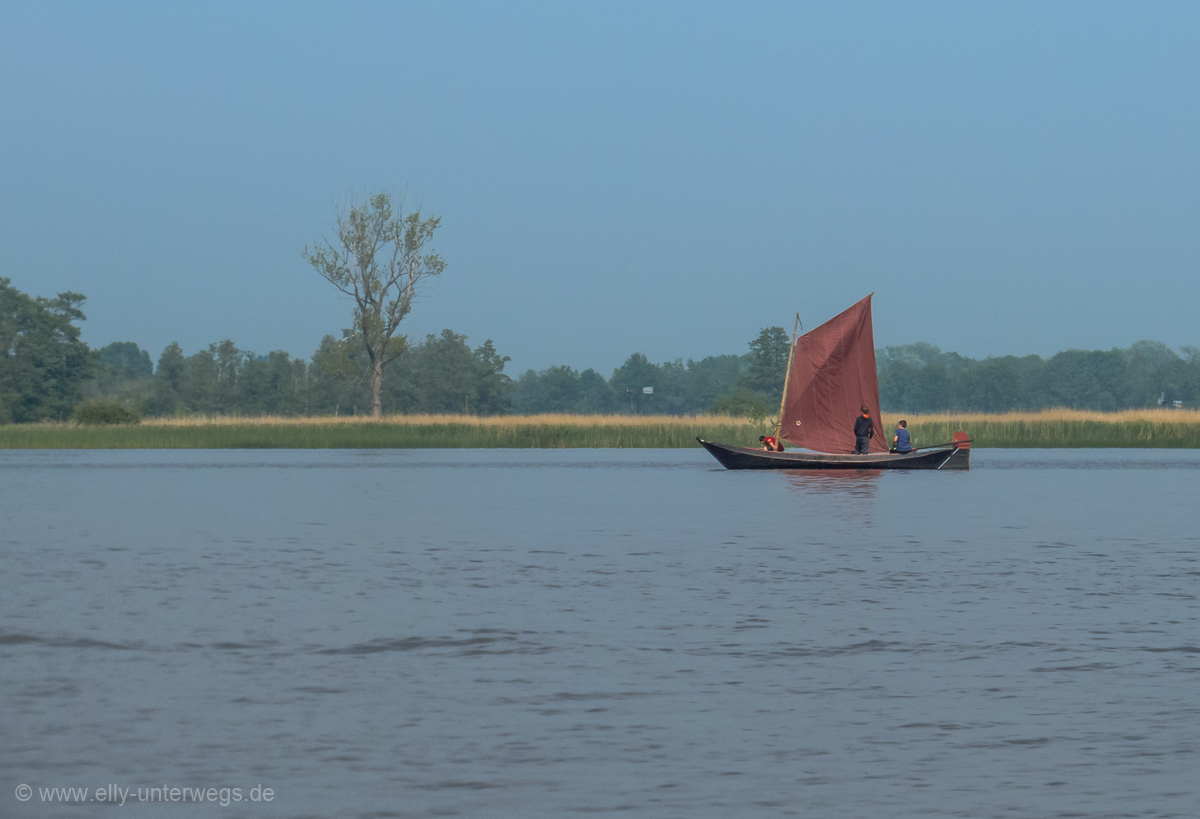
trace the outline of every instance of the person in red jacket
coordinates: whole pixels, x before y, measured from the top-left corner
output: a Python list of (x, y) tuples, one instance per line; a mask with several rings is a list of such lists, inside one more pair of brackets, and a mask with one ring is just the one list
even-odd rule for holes
[(762, 449), (766, 451), (773, 451), (784, 452), (784, 445), (773, 436), (760, 436), (759, 441), (762, 445)]

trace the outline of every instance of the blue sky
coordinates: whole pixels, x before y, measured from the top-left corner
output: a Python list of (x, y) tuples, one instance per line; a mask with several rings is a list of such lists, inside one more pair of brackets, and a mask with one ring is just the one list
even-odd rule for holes
[(133, 339), (156, 356), (174, 339), (189, 353), (227, 336), (246, 349), (310, 356), (323, 335), (349, 325), (350, 305), (302, 261), (301, 250), (329, 232), (336, 207), (350, 196), (389, 188), (444, 220), (435, 243), (449, 267), (425, 292), (403, 328), (416, 338), (449, 327), (478, 343), (492, 337), (514, 372), (563, 363), (608, 373), (635, 350), (657, 361), (744, 351), (760, 327), (790, 324), (796, 311), (810, 328), (874, 290), (877, 345), (925, 341), (975, 357), (1125, 346), (1141, 338), (1200, 345), (1200, 6), (1193, 4), (436, 3), (8, 4), (0, 27), (0, 274), (33, 295), (73, 289), (89, 296), (84, 338), (94, 346)]

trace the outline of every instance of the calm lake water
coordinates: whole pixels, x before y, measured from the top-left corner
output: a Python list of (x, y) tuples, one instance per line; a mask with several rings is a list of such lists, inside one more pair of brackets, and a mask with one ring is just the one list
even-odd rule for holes
[[(0, 816), (552, 817), (600, 813), (655, 817), (1197, 816), (1200, 812), (1200, 451), (975, 451), (970, 473), (805, 474), (725, 472), (702, 450), (410, 451), (3, 451), (0, 466)], [(163, 804), (146, 802), (154, 788), (239, 788), (243, 801)], [(125, 805), (46, 802), (40, 788), (127, 788)]]

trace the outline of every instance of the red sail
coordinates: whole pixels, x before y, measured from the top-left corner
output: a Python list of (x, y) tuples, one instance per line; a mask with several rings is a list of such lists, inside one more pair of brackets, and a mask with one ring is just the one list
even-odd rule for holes
[(873, 453), (888, 452), (879, 411), (879, 398), (872, 326), (871, 299), (870, 295), (847, 310), (797, 339), (782, 414), (780, 436), (795, 445), (819, 452), (846, 454), (853, 453), (855, 448), (854, 425), (863, 404), (870, 408), (875, 430), (868, 450)]

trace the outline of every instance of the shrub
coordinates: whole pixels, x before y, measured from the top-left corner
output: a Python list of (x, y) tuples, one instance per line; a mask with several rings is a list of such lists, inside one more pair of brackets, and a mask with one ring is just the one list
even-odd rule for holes
[(140, 423), (141, 417), (139, 412), (113, 398), (104, 397), (85, 400), (75, 407), (72, 417), (76, 423), (88, 425), (105, 425), (136, 424)]
[(745, 418), (756, 424), (761, 424), (772, 412), (768, 396), (742, 389), (736, 392), (718, 397), (713, 403), (710, 411), (715, 414), (727, 415), (736, 418)]

